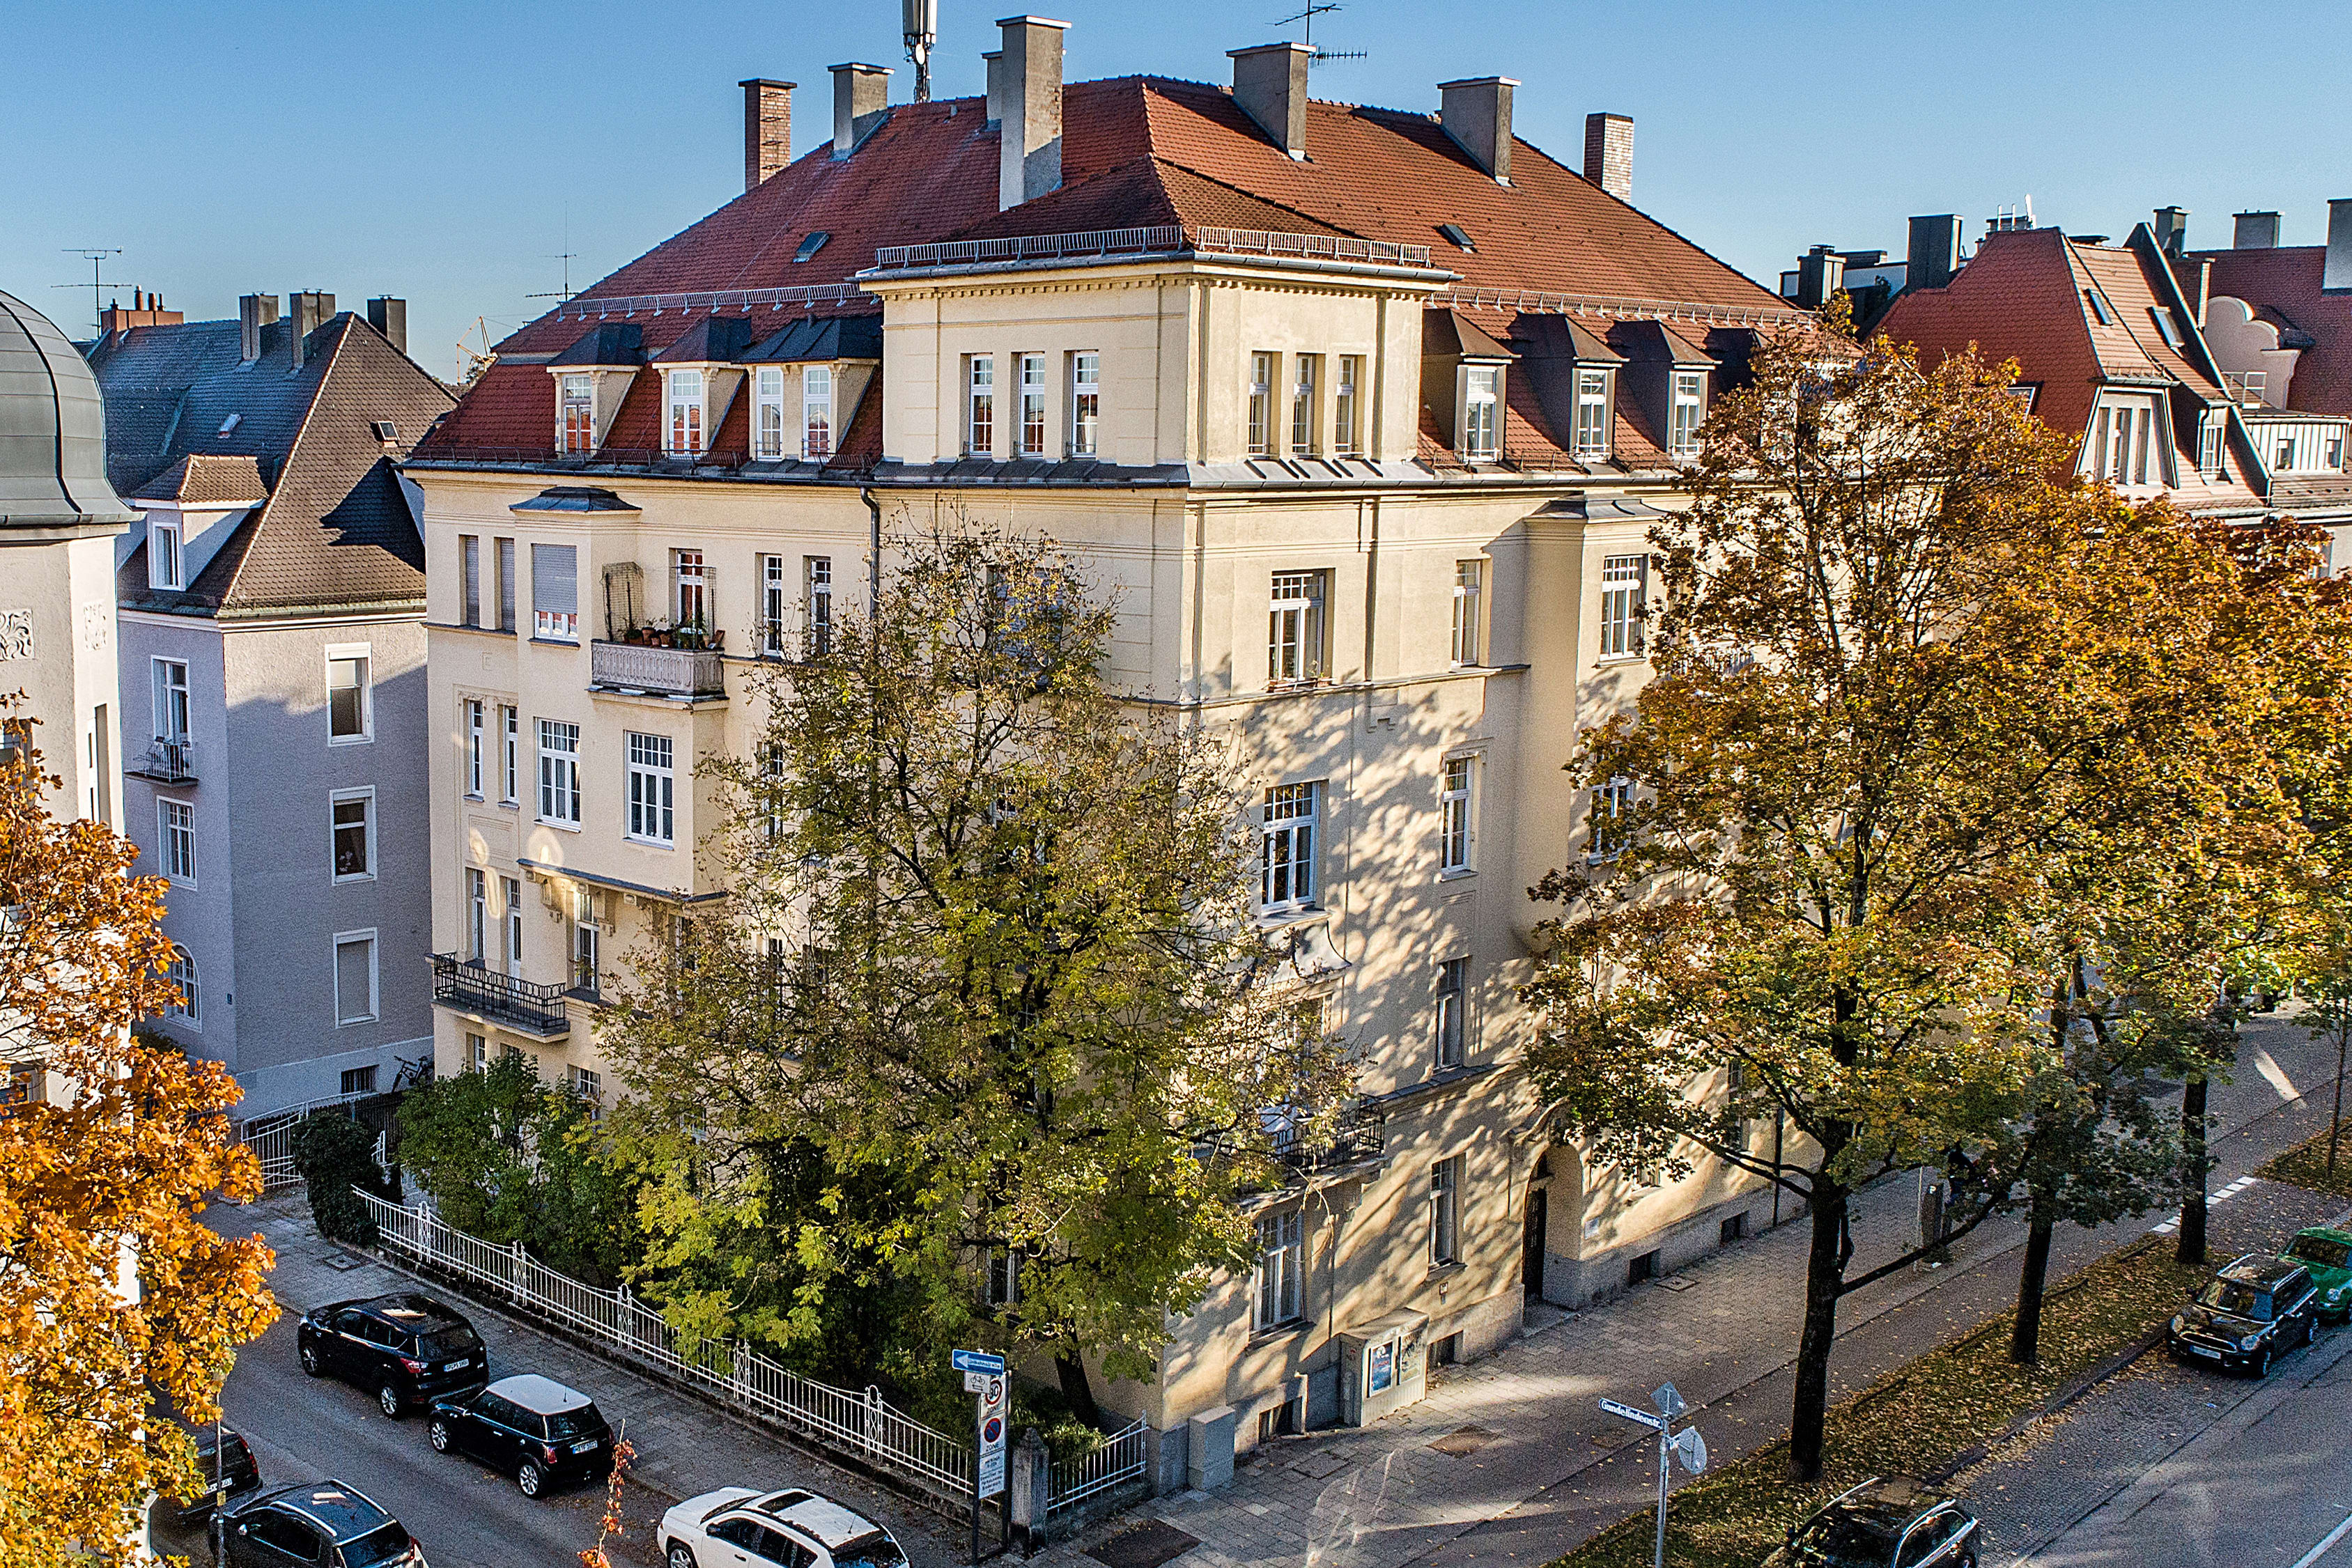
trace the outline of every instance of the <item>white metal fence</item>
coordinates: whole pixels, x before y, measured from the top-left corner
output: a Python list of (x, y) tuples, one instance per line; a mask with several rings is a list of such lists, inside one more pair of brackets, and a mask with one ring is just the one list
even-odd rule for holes
[(312, 1100), (234, 1123), (236, 1138), (255, 1154), (261, 1166), (265, 1194), (300, 1184), (301, 1178), (295, 1166), (290, 1145), (295, 1125), (316, 1110), (349, 1107), (374, 1094), (370, 1092)]
[(1146, 1469), (1146, 1422), (1141, 1417), (1087, 1454), (1050, 1467), (1048, 1518), (1141, 1476)]

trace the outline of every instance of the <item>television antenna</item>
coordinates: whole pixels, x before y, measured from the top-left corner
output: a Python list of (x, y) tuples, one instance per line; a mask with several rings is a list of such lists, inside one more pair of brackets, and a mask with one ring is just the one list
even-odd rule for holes
[(919, 103), (931, 101), (929, 56), (938, 36), (939, 0), (902, 0), (904, 42), (908, 58), (915, 65), (914, 101)]
[(1302, 23), (1304, 28), (1302, 41), (1307, 49), (1309, 66), (1328, 61), (1369, 58), (1367, 51), (1359, 50), (1342, 51), (1315, 48), (1312, 42), (1312, 27), (1315, 16), (1338, 12), (1344, 6), (1333, 0), (1310, 0), (1303, 10), (1277, 21), (1274, 26), (1286, 27), (1293, 23)]
[[(67, 254), (77, 255), (92, 265), (92, 277), (89, 285), (92, 291), (93, 333), (102, 333), (102, 306), (101, 290), (108, 287), (120, 287), (119, 281), (102, 279), (101, 274), (106, 258), (124, 254), (120, 247), (62, 247)], [(82, 285), (78, 282), (53, 286), (59, 287), (79, 288)]]
[(569, 260), (576, 258), (579, 254), (568, 251), (561, 253), (553, 253), (548, 258), (560, 260), (563, 265), (562, 287), (559, 291), (526, 294), (525, 298), (530, 299), (556, 298), (561, 305), (575, 296), (569, 285)]

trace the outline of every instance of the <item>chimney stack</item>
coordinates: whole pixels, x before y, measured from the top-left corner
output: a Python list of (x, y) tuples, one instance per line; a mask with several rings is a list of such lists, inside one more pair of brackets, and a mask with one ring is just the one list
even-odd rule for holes
[(1441, 124), (1447, 133), (1486, 172), (1501, 183), (1509, 183), (1513, 141), (1512, 118), (1515, 78), (1493, 76), (1441, 83)]
[(1583, 173), (1585, 179), (1622, 202), (1631, 203), (1633, 141), (1633, 122), (1630, 116), (1596, 112), (1587, 116)]
[(1807, 254), (1798, 258), (1798, 285), (1794, 303), (1806, 309), (1820, 309), (1843, 287), (1844, 257), (1827, 245), (1817, 245)]
[(2188, 210), (2176, 205), (2154, 209), (2153, 235), (2161, 253), (2169, 259), (2178, 260), (2184, 256), (2186, 246), (2186, 225), (2189, 214)]
[(791, 162), (791, 95), (797, 83), (753, 78), (738, 83), (744, 94), (744, 179), (747, 193)]
[(2232, 248), (2239, 249), (2275, 248), (2278, 245), (2279, 214), (2273, 211), (2240, 213), (2234, 215)]
[(1946, 287), (1958, 268), (1963, 230), (1963, 220), (1957, 214), (1912, 215), (1908, 221), (1905, 291)]
[(1234, 62), (1233, 96), (1236, 103), (1288, 157), (1302, 162), (1307, 158), (1305, 138), (1309, 52), (1305, 45), (1283, 42), (1227, 52)]
[(2352, 199), (2333, 199), (2329, 201), (2326, 246), (2323, 268), (2323, 290), (2352, 290)]
[(160, 295), (134, 287), (133, 307), (126, 310), (117, 303), (111, 303), (100, 313), (100, 325), (101, 335), (126, 330), (138, 327), (182, 324), (184, 319), (183, 312), (163, 310)]
[(833, 158), (846, 159), (857, 144), (878, 125), (887, 112), (889, 68), (862, 63), (846, 63), (829, 67), (834, 84)]
[(407, 343), (404, 298), (394, 297), (379, 297), (367, 300), (366, 314), (370, 324), (390, 342), (391, 346), (404, 355)]
[(1069, 23), (1031, 16), (1000, 18), (1002, 59), (999, 63), (1000, 211), (1060, 188), (1062, 181), (1064, 33)]
[(986, 128), (998, 126), (1001, 122), (1003, 100), (1003, 54), (1002, 49), (985, 52), (982, 57), (986, 74), (985, 104)]
[(299, 369), (305, 361), (306, 340), (309, 334), (336, 313), (334, 295), (313, 291), (289, 294), (289, 302), (292, 320), (291, 341), (292, 368)]
[(279, 300), (276, 295), (249, 295), (240, 298), (241, 360), (248, 364), (260, 359), (262, 351), (262, 328), (278, 321), (279, 314)]

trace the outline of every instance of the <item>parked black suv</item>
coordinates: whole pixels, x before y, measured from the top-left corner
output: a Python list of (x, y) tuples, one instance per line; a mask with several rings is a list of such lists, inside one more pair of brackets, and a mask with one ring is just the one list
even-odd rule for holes
[(2266, 1376), (2274, 1357), (2311, 1343), (2319, 1299), (2317, 1289), (2305, 1267), (2277, 1258), (2249, 1253), (2221, 1269), (2168, 1322), (2167, 1346), (2177, 1357), (2248, 1370), (2256, 1377)]
[(476, 1393), (436, 1402), (427, 1436), (436, 1452), (460, 1451), (514, 1476), (524, 1496), (537, 1498), (549, 1486), (568, 1480), (604, 1478), (613, 1467), (614, 1435), (589, 1397), (541, 1375), (523, 1375), (504, 1378)]
[(330, 1304), (308, 1314), (298, 1325), (298, 1352), (303, 1370), (311, 1376), (336, 1375), (373, 1392), (385, 1416), (397, 1420), (409, 1409), (447, 1395), (480, 1387), (488, 1381), (487, 1350), (467, 1320), (453, 1309), (427, 1296), (411, 1292)]
[(427, 1568), (422, 1550), (398, 1521), (364, 1494), (337, 1479), (320, 1483), (284, 1486), (262, 1493), (213, 1521), (213, 1545), (215, 1563), (229, 1568)]
[(1835, 1498), (1790, 1530), (1786, 1545), (1767, 1559), (1767, 1568), (1976, 1568), (1979, 1530), (1976, 1518), (1950, 1498), (1904, 1478), (1874, 1478)]

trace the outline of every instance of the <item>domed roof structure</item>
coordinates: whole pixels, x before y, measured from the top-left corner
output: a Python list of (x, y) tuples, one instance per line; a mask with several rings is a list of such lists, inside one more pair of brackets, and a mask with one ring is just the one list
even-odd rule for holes
[(8, 294), (0, 291), (0, 528), (50, 528), (98, 523), (127, 526), (136, 514), (118, 497), (106, 477), (104, 412), (99, 385), (74, 346), (44, 315)]

